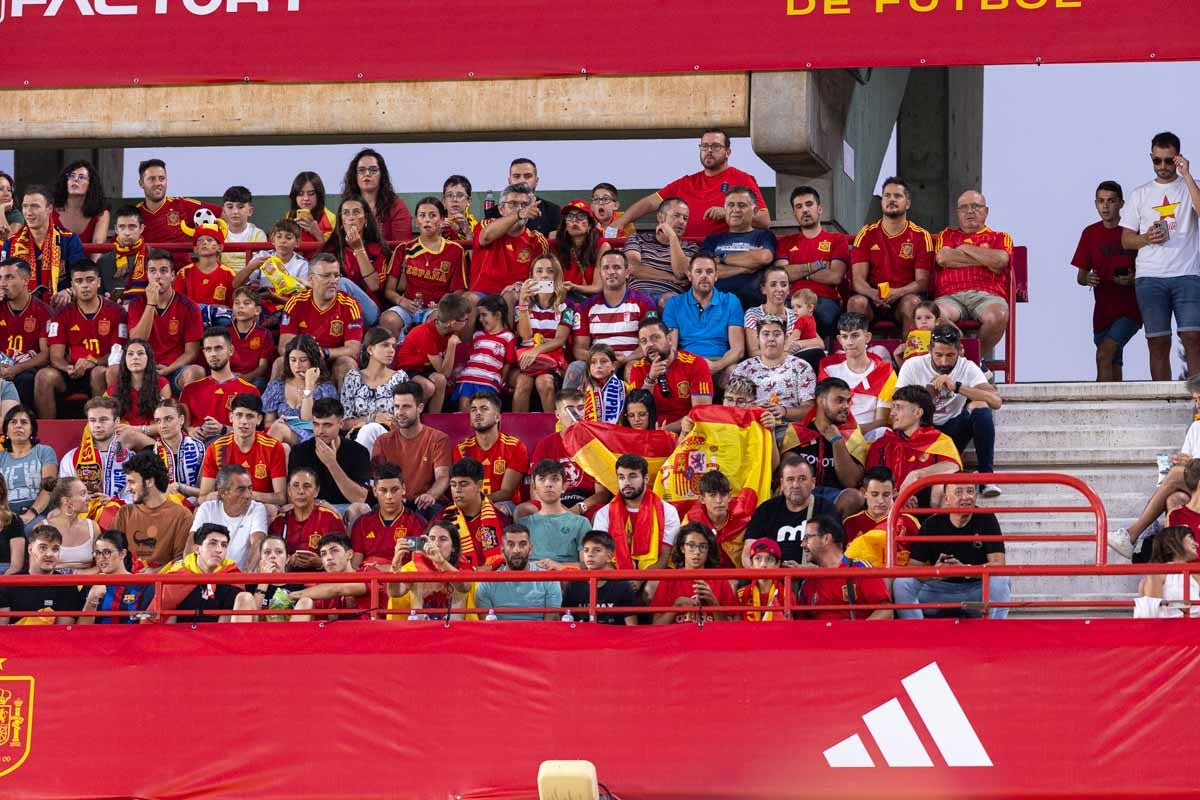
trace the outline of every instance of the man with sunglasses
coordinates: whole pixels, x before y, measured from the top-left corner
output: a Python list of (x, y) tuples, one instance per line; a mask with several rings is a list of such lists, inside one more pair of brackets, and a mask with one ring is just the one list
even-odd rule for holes
[[(952, 439), (959, 453), (965, 452), (966, 446), (974, 440), (979, 473), (987, 475), (993, 472), (995, 432), (993, 412), (1001, 407), (1001, 396), (977, 365), (962, 356), (961, 334), (953, 325), (943, 324), (935, 327), (931, 334), (930, 353), (907, 359), (899, 372), (897, 387), (920, 386), (928, 389), (934, 401), (933, 425)], [(993, 483), (984, 483), (981, 490), (984, 497), (993, 498), (1001, 494), (1001, 488)]]
[(474, 231), (470, 293), (478, 298), (488, 294), (498, 294), (529, 277), (530, 266), (535, 259), (547, 253), (549, 248), (545, 236), (534, 227), (533, 222), (541, 218), (542, 206), (527, 183), (513, 183), (504, 190), (499, 208), (499, 219), (483, 219)]
[(1136, 188), (1120, 214), (1121, 244), (1126, 250), (1137, 250), (1135, 289), (1149, 351), (1151, 379), (1170, 380), (1171, 318), (1173, 314), (1185, 352), (1188, 376), (1200, 371), (1200, 261), (1197, 257), (1197, 209), (1200, 205), (1200, 190), (1190, 173), (1190, 161), (1180, 155), (1180, 140), (1174, 133), (1163, 132), (1153, 136), (1150, 155), (1156, 179)]

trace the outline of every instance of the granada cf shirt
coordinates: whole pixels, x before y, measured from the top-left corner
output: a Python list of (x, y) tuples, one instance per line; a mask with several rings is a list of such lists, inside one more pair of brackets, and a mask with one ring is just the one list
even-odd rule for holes
[[(149, 340), (157, 364), (161, 366), (170, 365), (183, 354), (186, 342), (201, 341), (204, 327), (199, 307), (188, 297), (176, 291), (170, 302), (160, 311), (156, 309)], [(129, 305), (130, 327), (136, 326), (148, 308), (144, 294), (136, 297)]]
[(398, 250), (394, 258), (403, 265), (393, 267), (392, 275), (403, 275), (405, 279), (404, 297), (415, 300), (419, 297), (423, 303), (438, 302), (446, 293), (465, 290), (467, 285), (466, 252), (460, 243), (443, 239), (440, 249), (430, 250), (417, 239), (406, 245), (403, 251)]
[(102, 299), (99, 309), (90, 315), (81, 310), (77, 303), (73, 303), (60, 311), (47, 326), (47, 334), (50, 345), (60, 345), (66, 347), (66, 360), (73, 364), (80, 359), (106, 360), (114, 344), (123, 344), (127, 336), (125, 311), (118, 305), (106, 299)]
[(227, 434), (219, 438), (206, 450), (201, 472), (201, 478), (215, 478), (220, 467), (230, 464), (241, 464), (249, 473), (252, 480), (252, 492), (274, 493), (273, 478), (286, 478), (286, 458), (282, 443), (266, 434), (257, 433), (249, 451), (242, 451), (235, 441), (233, 434)]
[(184, 267), (177, 273), (174, 283), (175, 291), (184, 295), (200, 305), (212, 305), (231, 306), (233, 288), (232, 284), (237, 272), (220, 262), (212, 272), (203, 272), (198, 265), (192, 263)]
[(729, 165), (715, 176), (707, 175), (703, 170), (677, 179), (657, 192), (663, 200), (672, 197), (678, 197), (684, 200), (689, 208), (689, 220), (684, 237), (704, 239), (711, 235), (728, 231), (728, 225), (723, 219), (713, 220), (705, 218), (705, 212), (712, 207), (724, 207), (725, 193), (735, 186), (746, 186), (752, 190), (756, 198), (758, 208), (765, 208), (766, 204), (756, 180), (752, 175)]
[(244, 334), (238, 331), (236, 325), (229, 328), (233, 341), (233, 350), (230, 361), (230, 368), (236, 374), (247, 374), (256, 369), (263, 358), (271, 359), (275, 358), (275, 341), (270, 331), (255, 324)]
[(985, 227), (971, 235), (957, 229), (947, 228), (938, 235), (937, 250), (947, 247), (954, 248), (966, 244), (987, 249), (1002, 249), (1008, 254), (1008, 265), (998, 274), (981, 265), (952, 268), (938, 267), (935, 271), (935, 297), (941, 297), (965, 291), (981, 291), (1004, 298), (1007, 297), (1008, 274), (1012, 267), (1013, 246), (1011, 237), (1005, 233)]
[[(482, 449), (474, 435), (456, 445), (454, 462), (469, 457), (479, 461), (484, 467), (484, 476), (482, 492), (485, 497), (500, 489), (506, 472), (510, 467), (523, 475), (529, 474), (529, 458), (526, 446), (516, 437), (501, 432), (495, 443), (487, 450)], [(516, 504), (522, 502), (521, 484), (519, 482), (511, 500)]]
[[(184, 224), (190, 229), (195, 228), (194, 214), (201, 208), (209, 209), (218, 219), (224, 211), (221, 207), (191, 198), (183, 197), (166, 197), (163, 203), (154, 213), (147, 209), (144, 201), (137, 205), (145, 225), (143, 240), (148, 243), (191, 243), (192, 237), (180, 228)], [(191, 262), (190, 252), (186, 251), (173, 252), (176, 270)]]
[(47, 326), (53, 315), (48, 306), (32, 296), (25, 307), (15, 313), (7, 302), (0, 302), (0, 349), (17, 363), (24, 362), (36, 356), (39, 351), (39, 340), (47, 335)]
[(189, 424), (196, 426), (201, 424), (206, 417), (212, 417), (225, 426), (230, 425), (229, 408), (234, 397), (240, 394), (253, 394), (261, 397), (259, 390), (252, 384), (238, 377), (225, 382), (218, 382), (209, 375), (202, 379), (188, 384), (184, 387), (180, 395), (180, 401), (188, 410)]
[(929, 272), (934, 268), (933, 255), (934, 251), (932, 237), (926, 230), (910, 221), (897, 237), (886, 234), (881, 221), (865, 225), (855, 237), (851, 263), (868, 263), (867, 281), (873, 288), (882, 283), (888, 283), (893, 287), (900, 287), (914, 282), (917, 271)]
[(496, 220), (485, 219), (475, 228), (473, 242), (471, 291), (481, 294), (497, 294), (511, 284), (528, 279), (532, 260), (548, 252), (548, 243), (542, 234), (527, 227), (517, 236), (504, 235), (490, 245), (484, 246), (480, 244), (482, 231), (490, 225), (496, 224)]
[(357, 301), (339, 291), (333, 301), (324, 309), (319, 308), (310, 289), (291, 296), (285, 307), (280, 329), (280, 336), (306, 334), (314, 337), (322, 348), (336, 348), (351, 340), (361, 341), (363, 336), (363, 316)]
[[(665, 424), (670, 424), (686, 416), (692, 407), (692, 396), (711, 396), (713, 392), (711, 371), (705, 360), (685, 351), (679, 351), (668, 367), (665, 376), (665, 391), (662, 385), (656, 384), (652, 390), (657, 408), (659, 420)], [(637, 388), (641, 388), (649, 372), (650, 362), (643, 357), (632, 364), (629, 381)]]
[(426, 523), (422, 518), (408, 511), (403, 511), (397, 518), (390, 520), (384, 519), (379, 511), (375, 509), (374, 513), (366, 514), (356, 520), (351, 532), (351, 539), (354, 551), (363, 555), (364, 559), (375, 558), (391, 563), (394, 555), (396, 543), (399, 539), (406, 537), (417, 537), (425, 531)]
[(271, 523), (269, 533), (283, 536), (287, 553), (291, 554), (299, 550), (308, 550), (316, 554), (321, 537), (329, 533), (345, 534), (345, 525), (340, 515), (331, 509), (321, 505), (315, 505), (307, 518), (302, 521), (297, 520), (294, 511), (278, 517)]
[[(847, 240), (844, 235), (822, 230), (816, 237), (810, 238), (801, 233), (779, 239), (776, 246), (776, 261), (784, 260), (789, 264), (820, 264), (823, 269), (828, 269), (834, 260), (839, 260), (848, 266), (850, 258)], [(819, 296), (841, 302), (837, 285), (823, 283), (810, 279), (800, 279), (791, 282), (790, 290), (793, 294), (802, 289), (809, 289)]]

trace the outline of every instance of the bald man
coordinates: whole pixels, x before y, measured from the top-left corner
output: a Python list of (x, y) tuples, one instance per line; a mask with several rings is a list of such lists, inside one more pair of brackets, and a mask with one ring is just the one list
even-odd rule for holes
[(957, 202), (958, 228), (945, 228), (937, 237), (935, 264), (936, 299), (943, 317), (955, 323), (964, 318), (980, 322), (980, 342), (983, 355), (989, 358), (1005, 331), (1009, 314), (1007, 290), (1013, 252), (1012, 239), (1008, 234), (990, 229), (986, 224), (989, 210), (984, 197), (979, 191), (971, 190), (962, 193)]

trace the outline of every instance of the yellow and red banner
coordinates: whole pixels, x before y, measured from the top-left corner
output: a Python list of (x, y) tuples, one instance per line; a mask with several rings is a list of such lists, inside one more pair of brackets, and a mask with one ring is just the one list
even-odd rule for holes
[(648, 461), (648, 481), (653, 480), (664, 460), (671, 455), (676, 440), (674, 434), (661, 430), (642, 431), (602, 422), (577, 422), (561, 434), (566, 452), (582, 470), (615, 495), (619, 494), (615, 471), (617, 458), (625, 454), (641, 455)]
[[(1190, 60), (1200, 57), (1200, 2), (1132, 3), (1127, 0), (742, 0), (732, 7), (681, 0), (610, 0), (599, 7), (520, 0), (501, 3), (383, 3), (355, 0), (0, 0), (0, 33), (7, 42), (153, 42), (157, 58), (96, 58), (88, 47), (59, 47), (52, 58), (16, 59), (0, 73), (0, 86), (18, 88), (265, 82), (294, 83), (428, 80), (907, 66)], [(319, 30), (322, 44), (297, 59), (296, 42), (310, 39)], [(394, 46), (364, 47), (363, 37)], [(537, 47), (513, 47), (513, 35)], [(571, 37), (566, 31), (598, 33)]]

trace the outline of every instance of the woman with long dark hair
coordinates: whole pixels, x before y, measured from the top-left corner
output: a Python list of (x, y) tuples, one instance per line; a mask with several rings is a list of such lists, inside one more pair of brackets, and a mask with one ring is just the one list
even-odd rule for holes
[(24, 218), (15, 202), (14, 193), (15, 184), (12, 176), (0, 170), (0, 238), (6, 239), (24, 224)]
[[(695, 621), (697, 610), (702, 606), (733, 606), (739, 604), (728, 580), (715, 579), (711, 580), (660, 580), (650, 602), (651, 606), (679, 606), (681, 611), (658, 612), (654, 614), (654, 624), (666, 624)], [(713, 531), (701, 523), (691, 522), (680, 528), (668, 560), (668, 567), (674, 569), (717, 569), (721, 563), (719, 547)], [(730, 618), (732, 614), (725, 612), (705, 612), (705, 621)]]
[[(341, 264), (342, 276), (360, 288), (375, 303), (377, 319), (378, 309), (384, 308), (383, 293), (390, 251), (381, 239), (370, 205), (360, 195), (344, 196), (339, 205), (334, 233), (324, 247), (325, 252), (335, 255)], [(373, 324), (376, 320), (366, 319), (367, 324)]]
[[(106, 585), (97, 585), (90, 588), (86, 597), (83, 610), (87, 612), (110, 611), (139, 612), (147, 608), (153, 595), (153, 585), (136, 585), (114, 583)], [(133, 557), (129, 548), (125, 532), (113, 529), (102, 532), (95, 542), (95, 559), (100, 574), (119, 577), (133, 573)], [(137, 624), (140, 620), (133, 616), (79, 616), (80, 624)]]
[[(296, 222), (301, 229), (301, 243), (313, 243), (323, 244), (331, 237), (336, 221), (336, 215), (326, 207), (326, 192), (322, 179), (318, 173), (311, 171), (301, 171), (294, 179), (289, 194), (289, 210), (284, 217)], [(305, 253), (305, 258), (309, 257), (312, 253)]]
[[(407, 582), (387, 584), (389, 612), (395, 612), (470, 607), (471, 585), (417, 580), (418, 574), (460, 570), (461, 535), (456, 523), (445, 520), (437, 520), (429, 524), (424, 536), (425, 542), (419, 551), (413, 552), (408, 539), (398, 539), (392, 566), (392, 572), (413, 573), (414, 578)], [(404, 619), (403, 614), (389, 614), (388, 619)]]
[(128, 424), (136, 426), (148, 426), (154, 422), (154, 413), (160, 399), (172, 397), (169, 381), (158, 373), (152, 348), (145, 339), (132, 339), (127, 343), (118, 369), (116, 381), (107, 388), (105, 394), (114, 397), (119, 405), (118, 418)]
[(386, 163), (381, 154), (369, 147), (358, 152), (351, 161), (343, 180), (342, 197), (353, 195), (362, 197), (370, 208), (382, 241), (389, 243), (406, 241), (412, 238), (413, 229), (411, 213), (403, 199), (396, 195)]
[[(1180, 573), (1150, 575), (1142, 578), (1135, 604), (1135, 617), (1161, 618), (1182, 616), (1183, 612), (1178, 606), (1184, 602), (1184, 574)], [(1197, 561), (1198, 555), (1197, 541), (1191, 528), (1183, 525), (1174, 525), (1164, 529), (1153, 537), (1150, 563), (1162, 564), (1184, 564)], [(1189, 611), (1189, 616), (1200, 616), (1200, 584), (1193, 573), (1188, 579), (1190, 584), (1188, 599), (1192, 605)]]
[(58, 458), (53, 449), (47, 445), (39, 443), (37, 419), (29, 409), (23, 406), (16, 406), (5, 414), (0, 430), (3, 435), (3, 448), (0, 452), (0, 474), (6, 482), (7, 490), (4, 506), (19, 516), (23, 524), (31, 525), (49, 509), (49, 492), (43, 485), (46, 480), (56, 478), (58, 474)]
[(338, 398), (337, 388), (332, 380), (318, 342), (311, 336), (302, 333), (289, 341), (284, 353), (283, 378), (270, 382), (262, 395), (264, 422), (269, 435), (293, 446), (312, 438), (312, 406), (318, 400), (328, 397)]
[[(56, 181), (52, 190), (54, 210), (51, 216), (51, 224), (65, 228), (78, 235), (84, 244), (101, 244), (107, 242), (110, 217), (102, 182), (95, 167), (88, 160), (76, 160), (67, 165)], [(92, 260), (98, 260), (100, 253), (91, 255)]]
[(562, 208), (560, 222), (554, 237), (550, 241), (551, 250), (562, 267), (565, 286), (567, 290), (577, 296), (586, 298), (599, 293), (602, 288), (597, 269), (600, 257), (612, 247), (602, 240), (602, 234), (590, 206), (582, 200), (573, 200)]

